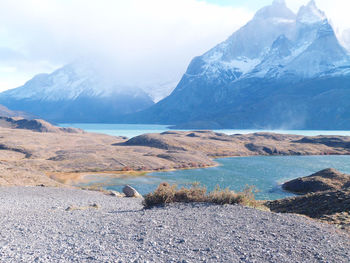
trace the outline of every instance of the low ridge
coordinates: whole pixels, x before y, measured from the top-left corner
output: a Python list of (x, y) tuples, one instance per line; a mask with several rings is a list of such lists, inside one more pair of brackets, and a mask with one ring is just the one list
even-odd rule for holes
[(0, 127), (4, 128), (19, 129), (24, 129), (33, 131), (37, 132), (41, 132), (62, 133), (60, 132), (69, 133), (84, 133), (84, 131), (80, 129), (76, 128), (68, 128), (58, 127), (53, 125), (46, 121), (40, 119), (36, 119), (30, 120), (19, 117), (15, 118), (5, 117), (0, 117)]
[(342, 190), (350, 188), (350, 175), (342, 173), (332, 168), (328, 168), (313, 174), (309, 176), (305, 177), (298, 178), (284, 183), (282, 187), (286, 190), (295, 193), (301, 194), (305, 194), (315, 192), (325, 191), (332, 190)]

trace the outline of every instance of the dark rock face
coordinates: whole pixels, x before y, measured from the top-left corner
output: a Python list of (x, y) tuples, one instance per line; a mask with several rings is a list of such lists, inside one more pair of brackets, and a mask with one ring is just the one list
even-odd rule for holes
[(67, 99), (56, 101), (48, 101), (33, 99), (18, 99), (13, 96), (5, 92), (0, 94), (0, 102), (10, 108), (22, 111), (26, 111), (52, 122), (61, 123), (110, 123), (123, 114), (135, 112), (145, 109), (155, 103), (147, 96), (137, 96), (121, 94), (105, 97), (82, 96), (73, 100), (74, 99)]
[(146, 110), (126, 117), (123, 121), (140, 123), (144, 122), (151, 123), (173, 123), (175, 128), (192, 129), (224, 128), (237, 129), (302, 129), (333, 130), (350, 129), (350, 106), (348, 102), (350, 98), (350, 92), (349, 88), (350, 76), (334, 76), (314, 79), (294, 81), (282, 80), (246, 79), (223, 85), (216, 85), (195, 80), (183, 86), (181, 81), (177, 89), (168, 97)]
[(305, 194), (315, 192), (325, 191), (332, 190), (332, 191), (336, 190), (340, 190), (350, 188), (350, 175), (344, 174), (334, 169), (328, 168), (306, 177), (298, 178), (284, 183), (282, 187), (286, 190), (292, 192), (300, 194)]

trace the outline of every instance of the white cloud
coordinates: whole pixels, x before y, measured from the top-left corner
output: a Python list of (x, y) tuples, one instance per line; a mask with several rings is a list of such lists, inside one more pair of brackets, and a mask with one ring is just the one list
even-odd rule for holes
[[(194, 0), (86, 0), (0, 0), (0, 38), (6, 40), (2, 43), (25, 55), (26, 62), (44, 66), (42, 70), (47, 71), (55, 67), (71, 61), (78, 57), (100, 57), (103, 62), (108, 61), (107, 67), (111, 69), (122, 82), (133, 82), (139, 83), (179, 79), (192, 57), (201, 54), (227, 37), (251, 18), (254, 13), (242, 8), (222, 7)], [(18, 66), (17, 80), (12, 82), (23, 81), (23, 77), (28, 77), (27, 71), (22, 67)], [(29, 70), (30, 74), (34, 74), (33, 70)]]
[[(226, 38), (250, 19), (253, 15), (254, 10), (242, 8), (215, 5), (195, 0), (0, 0), (0, 64), (0, 68), (11, 69), (6, 72), (0, 72), (0, 90), (11, 88), (21, 85), (35, 74), (43, 72), (48, 72), (79, 57), (87, 57), (100, 58), (103, 63), (120, 81), (132, 84), (142, 83), (148, 85), (155, 82), (164, 82), (178, 80), (193, 57), (201, 54)], [(350, 28), (350, 21), (348, 13), (350, 6), (350, 0), (316, 0), (319, 7), (325, 11), (340, 33), (345, 28)], [(286, 0), (287, 4), (295, 11), (309, 0)], [(2, 60), (1, 55), (7, 58)]]

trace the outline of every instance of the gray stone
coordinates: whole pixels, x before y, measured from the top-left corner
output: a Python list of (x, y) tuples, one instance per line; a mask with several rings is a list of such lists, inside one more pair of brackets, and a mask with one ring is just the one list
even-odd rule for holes
[(128, 185), (126, 185), (123, 189), (123, 193), (124, 193), (126, 197), (133, 197), (140, 198), (141, 196), (134, 188)]

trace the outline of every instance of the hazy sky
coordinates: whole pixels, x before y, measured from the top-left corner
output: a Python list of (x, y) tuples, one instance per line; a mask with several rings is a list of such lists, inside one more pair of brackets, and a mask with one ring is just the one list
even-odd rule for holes
[[(185, 71), (188, 64), (193, 57), (201, 54), (225, 39), (250, 19), (258, 9), (271, 3), (271, 0), (84, 0), (0, 0), (0, 90), (14, 88), (21, 85), (36, 74), (51, 71), (78, 58), (88, 57), (97, 59), (123, 83), (129, 83), (137, 85), (177, 81)], [(350, 27), (350, 19), (348, 13), (350, 6), (350, 0), (315, 0), (319, 7), (325, 11), (332, 22), (340, 31)], [(286, 0), (288, 6), (294, 11), (309, 0)]]

